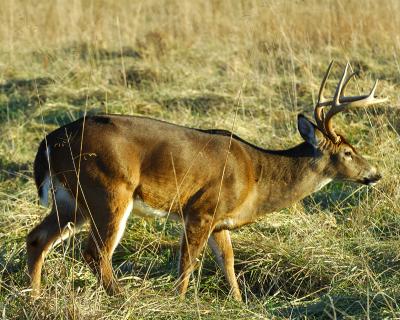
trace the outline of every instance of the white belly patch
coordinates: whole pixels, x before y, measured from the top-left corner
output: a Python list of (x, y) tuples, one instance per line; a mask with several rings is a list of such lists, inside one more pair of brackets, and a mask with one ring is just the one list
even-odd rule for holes
[(326, 185), (329, 184), (332, 180), (331, 178), (327, 178), (323, 180), (316, 186), (315, 191), (315, 192), (320, 190), (321, 189)]
[(162, 218), (167, 216), (169, 214), (166, 211), (154, 208), (148, 205), (142, 201), (140, 200), (137, 200), (133, 201), (133, 206), (132, 208), (133, 214), (146, 218)]
[(231, 218), (226, 218), (216, 225), (215, 229), (220, 230), (224, 229), (229, 230), (235, 229), (236, 225), (235, 221)]

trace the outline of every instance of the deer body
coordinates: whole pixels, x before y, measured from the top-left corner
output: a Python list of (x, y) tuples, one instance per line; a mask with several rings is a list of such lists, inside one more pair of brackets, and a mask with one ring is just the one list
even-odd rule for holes
[(118, 286), (113, 275), (111, 263), (112, 255), (123, 234), (130, 211), (142, 216), (173, 217), (183, 222), (179, 267), (179, 281), (178, 290), (183, 297), (186, 292), (190, 275), (202, 250), (208, 242), (231, 287), (234, 298), (240, 301), (241, 297), (234, 271), (233, 254), (229, 231), (255, 221), (264, 214), (282, 209), (318, 190), (324, 185), (335, 179), (347, 180), (369, 184), (378, 181), (380, 176), (376, 169), (370, 165), (340, 136), (340, 141), (334, 141), (324, 129), (316, 126), (304, 117), (299, 116), (299, 130), (305, 142), (287, 150), (273, 151), (259, 148), (226, 131), (220, 130), (202, 130), (187, 128), (148, 118), (111, 115), (102, 115), (83, 118), (58, 129), (49, 134), (41, 143), (34, 164), (35, 179), (41, 201), (47, 204), (48, 188), (52, 189), (53, 201), (52, 212), (27, 236), (28, 267), (34, 294), (39, 294), (41, 270), (45, 254), (56, 243), (70, 236), (72, 232), (86, 222), (91, 226), (84, 258), (110, 294), (118, 292)]

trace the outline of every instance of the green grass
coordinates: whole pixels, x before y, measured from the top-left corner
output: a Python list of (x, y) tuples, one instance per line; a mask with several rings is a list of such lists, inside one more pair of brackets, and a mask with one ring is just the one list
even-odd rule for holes
[[(400, 121), (398, 83), (400, 76), (398, 64), (398, 2), (388, 0), (379, 4), (372, 1), (356, 2), (327, 1), (324, 5), (317, 1), (233, 2), (227, 0), (216, 2), (144, 2), (77, 2), (75, 7), (64, 1), (51, 5), (44, 1), (36, 3), (5, 1), (0, 32), (0, 316), (4, 319), (32, 319), (77, 318), (81, 319), (192, 318), (224, 318), (391, 319), (400, 317), (400, 150), (399, 141)], [(48, 210), (37, 205), (37, 196), (32, 177), (32, 163), (39, 143), (46, 133), (87, 113), (117, 113), (148, 116), (194, 127), (231, 129), (237, 112), (234, 132), (249, 141), (267, 148), (290, 147), (302, 140), (296, 130), (296, 116), (300, 111), (311, 117), (320, 81), (331, 58), (335, 58), (342, 67), (348, 58), (360, 75), (349, 89), (350, 93), (368, 92), (374, 78), (381, 78), (378, 94), (391, 97), (386, 105), (350, 111), (337, 117), (335, 124), (358, 150), (381, 169), (384, 179), (374, 188), (335, 182), (292, 207), (267, 216), (257, 223), (233, 232), (236, 271), (245, 302), (241, 305), (232, 301), (222, 273), (207, 250), (200, 270), (192, 280), (187, 299), (181, 302), (174, 292), (181, 225), (163, 220), (147, 220), (131, 217), (123, 239), (114, 255), (113, 264), (124, 290), (123, 296), (109, 298), (80, 258), (86, 235), (84, 231), (51, 252), (44, 267), (43, 296), (37, 301), (30, 301), (26, 265), (25, 236), (45, 215)], [(337, 66), (331, 79), (337, 79), (341, 71)], [(336, 83), (332, 80), (328, 85), (331, 90)]]

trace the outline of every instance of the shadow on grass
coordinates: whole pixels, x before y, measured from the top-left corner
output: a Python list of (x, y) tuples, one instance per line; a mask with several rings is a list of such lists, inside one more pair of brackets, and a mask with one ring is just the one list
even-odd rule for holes
[(118, 59), (124, 58), (141, 59), (142, 55), (139, 51), (130, 46), (124, 46), (117, 50), (113, 50), (99, 47), (93, 44), (82, 42), (77, 42), (59, 49), (51, 50), (42, 51), (44, 50), (37, 51), (33, 51), (32, 54), (38, 61), (46, 63), (60, 59), (60, 56), (74, 56), (84, 61), (96, 61)]
[(347, 211), (352, 209), (354, 207), (359, 205), (367, 195), (368, 191), (367, 187), (361, 188), (360, 190), (356, 191), (361, 186), (359, 185), (342, 182), (332, 182), (326, 186), (323, 190), (305, 198), (303, 202), (304, 207), (307, 212), (312, 212), (317, 204), (322, 210), (333, 209), (339, 205), (340, 205), (342, 214)]
[(58, 126), (62, 126), (74, 121), (85, 116), (95, 115), (103, 112), (104, 110), (100, 104), (99, 106), (93, 107), (85, 111), (84, 108), (72, 111), (65, 112), (61, 109), (47, 110), (45, 114), (41, 117), (40, 121), (46, 124), (53, 124)]
[[(157, 239), (157, 234), (143, 234), (141, 238), (134, 234), (130, 235), (130, 228), (135, 227), (131, 225), (128, 229), (127, 237), (117, 249), (113, 258), (113, 265), (118, 271), (119, 277), (128, 276), (136, 276), (143, 279), (171, 278), (177, 279), (177, 269), (179, 257), (179, 233), (177, 229), (167, 230), (168, 234)], [(281, 270), (285, 263), (280, 261), (272, 261), (266, 267), (271, 268), (270, 272), (265, 272), (266, 264), (260, 265), (260, 271), (244, 261), (250, 261), (255, 258), (250, 254), (235, 250), (238, 258), (235, 265), (236, 274), (240, 276), (239, 282), (254, 296), (260, 298), (272, 296), (278, 293), (285, 296), (305, 297), (316, 291), (320, 294), (327, 291), (332, 280), (331, 274), (316, 277), (314, 273), (308, 274), (308, 270), (302, 270), (301, 266), (296, 269), (288, 259), (287, 264), (287, 271)], [(229, 288), (225, 279), (210, 250), (206, 250), (202, 263), (200, 289), (223, 292), (228, 296)], [(278, 265), (279, 270), (274, 269), (274, 264)], [(275, 274), (279, 275), (279, 280), (275, 279)]]
[(189, 95), (178, 97), (173, 97), (164, 99), (157, 101), (159, 103), (167, 109), (172, 110), (182, 107), (189, 109), (193, 112), (200, 113), (206, 113), (211, 110), (223, 110), (225, 106), (230, 106), (230, 107), (234, 105), (234, 101), (229, 97), (212, 93), (207, 93), (203, 94), (197, 94)]
[(398, 309), (399, 297), (389, 298), (385, 295), (377, 293), (379, 294), (371, 294), (370, 296), (362, 295), (338, 295), (334, 296), (324, 295), (316, 302), (308, 303), (304, 303), (304, 305), (281, 308), (274, 310), (273, 313), (277, 316), (294, 319), (340, 319), (352, 317), (370, 319), (395, 318), (400, 314), (396, 309)]
[(77, 53), (82, 60), (88, 60), (92, 59), (101, 60), (106, 60), (126, 58), (141, 59), (142, 56), (138, 50), (136, 50), (132, 47), (128, 46), (124, 46), (119, 50), (111, 50), (103, 48), (100, 48), (94, 45), (86, 43), (77, 43), (69, 47), (63, 49), (64, 53), (71, 54)]
[(30, 169), (31, 162), (22, 162), (24, 163), (15, 162), (11, 160), (6, 160), (2, 158), (0, 158), (0, 182), (4, 182), (4, 181), (13, 179), (17, 177), (23, 178), (25, 180), (29, 180), (32, 176), (32, 172)]
[(22, 91), (36, 91), (36, 90), (48, 85), (54, 83), (54, 80), (48, 77), (37, 77), (39, 78), (26, 79), (22, 79), (18, 78), (14, 79), (11, 79), (0, 85), (0, 92), (3, 92), (9, 94), (17, 90)]
[(15, 79), (11, 79), (0, 85), (0, 123), (6, 122), (6, 121), (18, 118), (22, 114), (27, 114), (32, 113), (34, 107), (41, 103), (41, 104), (45, 103), (47, 97), (42, 88), (54, 83), (53, 79), (46, 77), (38, 77), (40, 78), (24, 79), (17, 78)]
[[(11, 79), (0, 85), (0, 124), (17, 119), (25, 119), (31, 117), (37, 109), (39, 105), (44, 105), (49, 97), (46, 93), (46, 88), (50, 85), (54, 84), (54, 80), (46, 77), (29, 79)], [(87, 93), (71, 94), (66, 96), (62, 96), (63, 100), (61, 104), (56, 108), (52, 109), (47, 108), (41, 116), (39, 120), (45, 124), (50, 124), (63, 125), (83, 116), (85, 113), (84, 109), (87, 109), (86, 114), (90, 115), (104, 111), (101, 105), (105, 99), (106, 93), (100, 90)], [(72, 105), (77, 108), (71, 108)]]

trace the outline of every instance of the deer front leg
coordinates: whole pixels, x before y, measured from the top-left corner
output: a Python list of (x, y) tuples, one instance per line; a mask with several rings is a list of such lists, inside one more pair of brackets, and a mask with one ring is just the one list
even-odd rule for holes
[(220, 267), (224, 273), (226, 279), (230, 285), (231, 291), (235, 300), (241, 302), (242, 300), (240, 291), (234, 269), (234, 257), (230, 234), (229, 230), (222, 230), (217, 232), (213, 232), (208, 241), (208, 243), (214, 254), (217, 262)]
[(185, 229), (181, 238), (180, 257), (178, 275), (178, 293), (183, 300), (187, 291), (190, 275), (194, 269), (198, 261), (198, 258), (204, 247), (210, 234), (211, 224), (207, 218), (203, 218), (198, 221), (192, 221), (188, 220), (185, 225)]
[(126, 225), (126, 223), (132, 209), (131, 191), (127, 190), (123, 186), (113, 192), (106, 191), (104, 197), (97, 200), (98, 204), (92, 204), (92, 218), (90, 234), (84, 254), (84, 259), (105, 289), (108, 294), (112, 295), (120, 293), (121, 289), (118, 284), (114, 275), (112, 264), (112, 256), (116, 247), (122, 238)]

